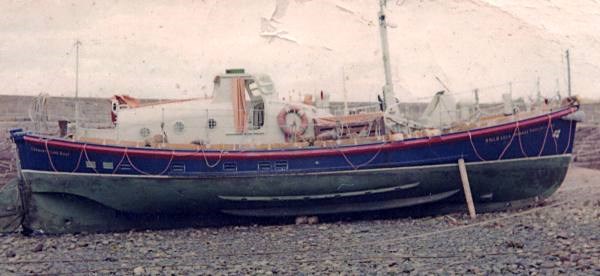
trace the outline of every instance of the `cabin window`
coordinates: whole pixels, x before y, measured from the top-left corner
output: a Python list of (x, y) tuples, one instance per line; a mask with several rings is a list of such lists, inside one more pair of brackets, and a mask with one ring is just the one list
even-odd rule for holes
[(173, 126), (174, 130), (175, 133), (179, 134), (183, 133), (185, 127), (183, 122), (179, 121), (175, 122)]
[(123, 163), (119, 165), (118, 169), (121, 171), (131, 171), (132, 169), (131, 165), (127, 163)]
[(254, 80), (250, 79), (245, 81), (246, 95), (246, 99), (249, 100), (250, 112), (248, 115), (249, 125), (248, 123), (249, 129), (254, 129), (254, 130), (262, 128), (264, 125), (264, 103), (260, 88)]
[(150, 134), (150, 130), (147, 128), (145, 127), (140, 129), (140, 133), (141, 137), (145, 137), (144, 138), (149, 136)]
[(216, 120), (215, 120), (212, 118), (211, 117), (208, 121), (208, 125), (209, 129), (213, 129), (215, 128), (217, 124)]
[(261, 102), (256, 104), (252, 106), (252, 111), (250, 125), (251, 125), (253, 129), (259, 129), (263, 127), (264, 125), (264, 104), (261, 100)]
[(237, 171), (237, 164), (234, 162), (226, 162), (224, 163), (223, 164), (223, 170), (226, 171)]

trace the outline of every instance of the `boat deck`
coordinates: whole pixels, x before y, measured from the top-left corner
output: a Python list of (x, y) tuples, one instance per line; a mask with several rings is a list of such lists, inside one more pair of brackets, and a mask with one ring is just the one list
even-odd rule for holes
[(217, 143), (207, 144), (197, 144), (189, 143), (183, 144), (173, 143), (151, 142), (140, 140), (135, 141), (129, 140), (104, 139), (88, 137), (81, 137), (75, 140), (79, 142), (113, 146), (141, 148), (167, 149), (170, 150), (190, 150), (194, 151), (209, 150), (224, 151), (247, 150), (266, 150), (316, 148), (332, 148), (342, 146), (346, 146), (372, 144), (387, 142), (410, 140), (438, 136), (446, 134), (465, 132), (505, 124), (536, 117), (566, 107), (562, 106), (553, 108), (546, 106), (536, 110), (521, 112), (510, 115), (500, 115), (482, 116), (475, 122), (457, 122), (451, 128), (443, 130), (432, 128), (426, 128), (412, 131), (409, 133), (396, 133), (364, 137), (365, 136), (352, 135), (338, 139), (276, 143), (262, 144), (221, 144)]

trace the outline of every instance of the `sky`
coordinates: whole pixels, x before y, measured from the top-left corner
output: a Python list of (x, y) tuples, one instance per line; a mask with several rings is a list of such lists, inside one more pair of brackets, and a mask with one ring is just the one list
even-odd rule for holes
[[(73, 96), (75, 89), (75, 41), (81, 41), (79, 65), (79, 93), (85, 97), (109, 97), (117, 93), (143, 98), (182, 98), (211, 96), (213, 77), (228, 68), (245, 68), (248, 73), (270, 73), (281, 96), (299, 99), (301, 94), (312, 94), (322, 90), (331, 93), (334, 100), (348, 99), (358, 101), (374, 101), (384, 82), (377, 20), (378, 0), (233, 0), (143, 1), (137, 0), (15, 1), (0, 1), (0, 94), (36, 95), (42, 92), (57, 96)], [(565, 50), (570, 49), (573, 93), (589, 98), (599, 99), (600, 61), (600, 2), (596, 0), (524, 0), (516, 1), (480, 0), (389, 0), (387, 8), (393, 79), (397, 97), (402, 101), (426, 100), (439, 90), (448, 90), (462, 100), (471, 100), (473, 89), (478, 89), (483, 100), (499, 100), (502, 94), (511, 91), (515, 97), (531, 97), (539, 86), (544, 96), (567, 93)]]

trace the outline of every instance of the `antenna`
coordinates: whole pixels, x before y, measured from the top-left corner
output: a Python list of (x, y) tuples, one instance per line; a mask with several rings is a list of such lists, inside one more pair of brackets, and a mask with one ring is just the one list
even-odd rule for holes
[(556, 78), (556, 96), (560, 101), (561, 97), (560, 92), (559, 80), (560, 79)]
[(75, 132), (72, 139), (76, 139), (77, 133), (79, 129), (79, 108), (80, 110), (78, 93), (79, 73), (79, 48), (82, 43), (78, 40), (75, 42), (76, 52), (76, 64), (75, 70), (76, 68), (75, 85)]
[(348, 115), (348, 105), (347, 96), (346, 83), (346, 79), (345, 70), (344, 66), (342, 66), (342, 70), (343, 86), (344, 107), (344, 115)]
[(571, 97), (571, 76), (570, 59), (570, 53), (568, 49), (566, 51), (567, 70), (567, 74), (568, 90), (568, 96)]
[(536, 103), (539, 103), (540, 102), (542, 97), (541, 94), (540, 83), (540, 79), (538, 75), (536, 84), (537, 90), (536, 99)]
[(440, 78), (437, 76), (435, 76), (435, 78), (444, 88), (448, 93), (451, 93), (450, 89), (446, 86), (444, 82), (442, 82)]

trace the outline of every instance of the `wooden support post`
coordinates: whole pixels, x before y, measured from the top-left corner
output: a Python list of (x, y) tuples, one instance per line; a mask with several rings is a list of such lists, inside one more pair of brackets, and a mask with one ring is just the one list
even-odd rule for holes
[(464, 159), (460, 158), (458, 162), (459, 169), (461, 177), (464, 192), (470, 217), (472, 218), (470, 219), (475, 219), (476, 217), (476, 213), (472, 196), (466, 168), (465, 164)]

